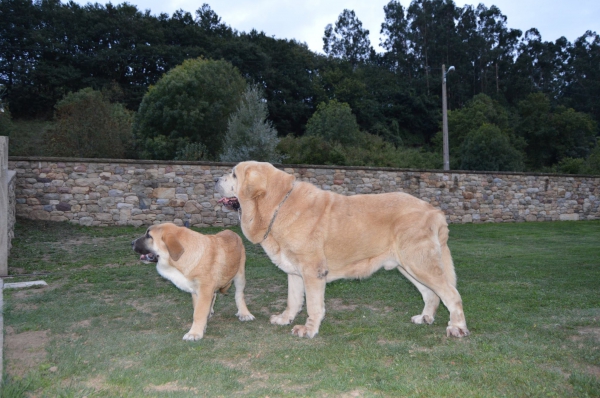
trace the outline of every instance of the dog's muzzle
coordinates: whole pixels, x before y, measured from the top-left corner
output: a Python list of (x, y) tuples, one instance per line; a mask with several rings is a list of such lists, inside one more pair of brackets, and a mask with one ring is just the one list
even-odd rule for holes
[(145, 236), (136, 240), (132, 241), (132, 248), (135, 252), (140, 254), (140, 260), (149, 263), (154, 263), (158, 262), (159, 256), (146, 248), (145, 241)]

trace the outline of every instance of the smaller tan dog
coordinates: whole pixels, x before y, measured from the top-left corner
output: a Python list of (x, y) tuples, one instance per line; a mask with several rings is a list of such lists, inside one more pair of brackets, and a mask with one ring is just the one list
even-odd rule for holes
[(184, 335), (183, 340), (196, 341), (203, 337), (208, 319), (212, 314), (217, 290), (224, 294), (233, 282), (236, 288), (235, 299), (238, 310), (237, 316), (242, 321), (249, 321), (255, 319), (247, 307), (244, 299), (245, 277), (245, 251), (241, 238), (234, 232), (226, 230), (214, 235), (203, 235), (184, 227), (179, 227), (172, 223), (165, 223), (149, 227), (145, 235), (132, 242), (133, 250), (141, 255), (140, 260), (149, 263), (156, 263), (159, 274), (170, 281), (182, 290), (192, 294), (194, 311), (192, 328)]

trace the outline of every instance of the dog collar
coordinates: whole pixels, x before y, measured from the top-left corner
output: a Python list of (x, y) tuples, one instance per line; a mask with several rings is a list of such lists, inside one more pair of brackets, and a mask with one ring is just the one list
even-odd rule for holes
[(275, 220), (282, 205), (283, 205), (290, 195), (295, 185), (296, 184), (293, 184), (291, 189), (289, 190), (284, 198), (279, 204), (271, 220), (267, 230), (264, 236), (262, 241), (260, 243), (264, 242), (268, 236), (270, 232)]

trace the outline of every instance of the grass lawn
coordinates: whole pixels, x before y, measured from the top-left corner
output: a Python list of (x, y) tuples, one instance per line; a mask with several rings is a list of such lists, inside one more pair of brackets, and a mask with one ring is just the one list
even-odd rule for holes
[[(300, 339), (291, 335), (291, 326), (280, 327), (269, 324), (269, 316), (285, 309), (287, 276), (270, 262), (260, 247), (247, 243), (247, 305), (256, 318), (254, 322), (238, 322), (233, 294), (219, 295), (203, 341), (191, 343), (182, 340), (192, 323), (192, 298), (158, 275), (153, 265), (140, 264), (129, 243), (144, 231), (129, 227), (86, 228), (65, 224), (19, 220), (9, 265), (11, 274), (50, 273), (42, 276), (8, 279), (4, 282), (44, 279), (50, 286), (38, 289), (4, 290), (5, 355), (2, 396), (69, 397), (168, 397), (211, 396), (446, 397), (600, 396), (600, 222), (578, 222), (452, 225), (450, 242), (471, 337), (453, 340), (444, 336), (449, 312), (441, 307), (433, 326), (412, 325), (409, 318), (422, 310), (421, 294), (397, 271), (379, 271), (370, 279), (338, 281), (329, 284), (326, 291), (327, 314), (315, 339)], [(304, 323), (307, 315), (304, 311), (295, 322)], [(215, 227), (200, 232), (216, 233)]]

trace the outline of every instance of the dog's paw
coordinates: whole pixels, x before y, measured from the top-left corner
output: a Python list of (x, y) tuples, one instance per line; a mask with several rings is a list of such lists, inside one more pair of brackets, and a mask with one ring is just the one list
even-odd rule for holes
[(300, 337), (306, 337), (313, 338), (319, 332), (310, 329), (304, 325), (297, 325), (293, 327), (292, 331), (292, 335), (294, 335)]
[(242, 314), (238, 312), (236, 315), (239, 319), (241, 321), (251, 321), (255, 319), (255, 318), (250, 312)]
[(459, 338), (468, 336), (470, 334), (469, 330), (465, 327), (461, 328), (456, 326), (448, 326), (446, 330), (447, 334), (447, 337), (457, 337)]
[(431, 316), (422, 314), (420, 315), (416, 315), (411, 318), (411, 322), (415, 324), (431, 324), (434, 322), (434, 318)]
[(293, 318), (291, 318), (284, 313), (277, 315), (272, 315), (270, 318), (270, 322), (271, 324), (280, 325), (288, 325), (292, 322)]
[(197, 341), (202, 339), (203, 337), (203, 333), (196, 333), (188, 332), (183, 336), (183, 340), (188, 341)]

